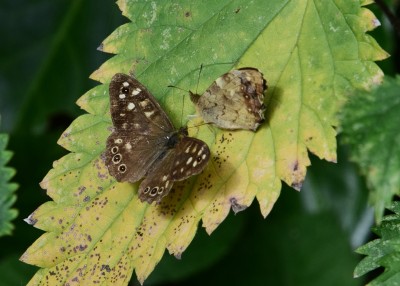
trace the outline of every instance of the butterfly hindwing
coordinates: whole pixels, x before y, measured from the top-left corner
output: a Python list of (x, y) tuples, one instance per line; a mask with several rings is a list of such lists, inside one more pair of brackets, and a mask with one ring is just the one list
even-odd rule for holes
[(158, 144), (153, 141), (158, 139), (156, 138), (151, 139), (141, 136), (137, 136), (135, 137), (129, 136), (125, 133), (114, 131), (107, 139), (105, 155), (105, 163), (111, 175), (117, 179), (120, 182), (128, 181), (133, 183), (141, 179), (154, 162), (160, 155), (163, 149), (164, 142), (158, 142)]

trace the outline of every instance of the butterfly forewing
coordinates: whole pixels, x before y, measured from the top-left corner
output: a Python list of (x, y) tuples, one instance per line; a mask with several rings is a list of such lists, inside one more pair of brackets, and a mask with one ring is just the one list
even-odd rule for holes
[(134, 78), (124, 74), (118, 73), (111, 80), (109, 89), (110, 93), (110, 110), (113, 123), (116, 130), (121, 131), (128, 131), (133, 133), (148, 134), (169, 133), (174, 131), (174, 127), (166, 114), (152, 95), (141, 83)]

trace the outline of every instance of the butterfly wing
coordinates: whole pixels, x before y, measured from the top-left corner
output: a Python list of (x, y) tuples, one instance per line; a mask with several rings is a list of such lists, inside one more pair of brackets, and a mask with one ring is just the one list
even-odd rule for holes
[(183, 137), (174, 148), (168, 150), (163, 157), (157, 160), (151, 168), (147, 176), (140, 185), (139, 190), (139, 198), (143, 201), (147, 201), (149, 204), (155, 201), (159, 202), (162, 198), (168, 194), (174, 182), (186, 179), (203, 171), (209, 161), (210, 155), (210, 151), (206, 143), (195, 138), (189, 137)]
[(249, 68), (243, 68), (245, 69), (233, 70), (219, 77), (206, 91), (203, 95), (199, 97), (191, 93), (191, 99), (196, 105), (197, 110), (202, 116), (205, 122), (213, 123), (221, 128), (228, 129), (247, 129), (255, 131), (264, 120), (265, 105), (263, 104), (264, 98), (263, 92), (266, 87), (262, 73), (255, 69)]
[(150, 167), (165, 149), (165, 145), (168, 140), (168, 135), (174, 132), (174, 127), (166, 114), (152, 95), (142, 84), (132, 77), (118, 72), (111, 80), (109, 89), (110, 97), (110, 109), (114, 130), (107, 140), (105, 154), (104, 152), (105, 162), (111, 175), (119, 181), (124, 181), (135, 182), (144, 176)]
[(163, 138), (151, 136), (140, 136), (132, 137), (132, 135), (127, 133), (114, 131), (107, 139), (106, 150), (104, 154), (105, 162), (110, 174), (120, 182), (128, 181), (133, 183), (141, 179), (160, 155), (165, 145)]
[(112, 120), (115, 130), (124, 132), (128, 131), (134, 134), (151, 134), (170, 133), (174, 131), (174, 127), (166, 114), (157, 101), (146, 88), (136, 79), (128, 75), (120, 73), (116, 73), (113, 77), (110, 83), (109, 89), (110, 97), (110, 108)]

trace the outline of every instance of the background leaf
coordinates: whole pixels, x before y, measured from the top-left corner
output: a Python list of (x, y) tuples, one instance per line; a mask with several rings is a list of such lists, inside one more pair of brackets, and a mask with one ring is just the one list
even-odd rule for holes
[(343, 111), (342, 118), (343, 116), (342, 125), (344, 136), (343, 141), (351, 146), (351, 150), (352, 158), (359, 166), (371, 189), (370, 201), (375, 206), (375, 213), (377, 221), (381, 219), (383, 214), (384, 208), (390, 206), (393, 195), (400, 193), (400, 178), (399, 174), (400, 166), (400, 130), (398, 122), (398, 114), (397, 110), (400, 106), (400, 76), (395, 78), (385, 77), (384, 83), (369, 93), (359, 92), (350, 100)]
[[(256, 2), (209, 2), (207, 6), (200, 3), (131, 2), (119, 1), (120, 9), (133, 22), (121, 26), (101, 46), (102, 51), (118, 53), (91, 76), (105, 84), (115, 72), (132, 72), (159, 98), (175, 122), (179, 122), (182, 109), (181, 98), (175, 91), (165, 89), (167, 85), (195, 87), (200, 64), (205, 66), (199, 86), (201, 91), (221, 74), (235, 66), (255, 66), (262, 71), (270, 84), (268, 112), (268, 122), (257, 133), (214, 131), (205, 126), (191, 132), (208, 142), (215, 156), (208, 169), (198, 177), (176, 185), (174, 192), (158, 206), (149, 206), (138, 201), (134, 186), (127, 184), (114, 184), (100, 158), (110, 123), (109, 115), (105, 113), (108, 100), (107, 85), (96, 86), (79, 100), (79, 105), (90, 113), (76, 119), (60, 138), (59, 145), (72, 152), (56, 162), (41, 184), (53, 201), (45, 203), (29, 217), (29, 222), (38, 228), (47, 231), (22, 256), (22, 261), (43, 267), (31, 281), (32, 286), (44, 281), (48, 283), (63, 283), (78, 281), (82, 284), (97, 283), (127, 283), (134, 268), (140, 281), (144, 281), (163, 255), (165, 248), (179, 258), (193, 238), (200, 218), (207, 232), (211, 233), (226, 217), (233, 202), (244, 208), (250, 205), (256, 195), (264, 217), (269, 213), (279, 194), (282, 180), (297, 189), (301, 188), (309, 161), (307, 148), (321, 158), (336, 162), (335, 130), (331, 126), (336, 124), (335, 113), (346, 94), (356, 88), (367, 88), (380, 80), (382, 73), (372, 61), (385, 58), (387, 54), (364, 32), (376, 26), (374, 15), (357, 4), (279, 1), (272, 3)], [(187, 103), (184, 109), (185, 114), (193, 113), (193, 107)], [(264, 61), (259, 60), (260, 54), (266, 56)]]
[(0, 132), (0, 236), (6, 235), (10, 235), (14, 227), (11, 223), (12, 220), (16, 218), (18, 213), (16, 209), (10, 209), (16, 200), (15, 192), (17, 188), (17, 183), (10, 183), (9, 180), (15, 175), (15, 170), (9, 167), (6, 167), (6, 165), (11, 158), (12, 154), (11, 152), (6, 150), (6, 148), (8, 141), (8, 135)]
[(364, 275), (367, 273), (380, 267), (384, 267), (385, 268), (384, 272), (374, 279), (367, 285), (396, 285), (399, 280), (400, 267), (399, 260), (399, 239), (400, 235), (399, 231), (400, 219), (400, 202), (394, 202), (389, 208), (394, 214), (384, 216), (381, 225), (377, 226), (374, 231), (380, 238), (369, 242), (357, 249), (357, 252), (366, 256), (357, 266), (354, 272), (354, 276), (357, 277)]

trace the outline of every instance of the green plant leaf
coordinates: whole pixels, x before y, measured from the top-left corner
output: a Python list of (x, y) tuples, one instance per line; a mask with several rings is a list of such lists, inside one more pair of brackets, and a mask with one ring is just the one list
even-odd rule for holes
[(380, 267), (384, 267), (385, 269), (383, 273), (369, 283), (368, 285), (397, 285), (400, 277), (400, 259), (399, 261), (400, 253), (400, 202), (394, 202), (388, 209), (392, 211), (395, 214), (390, 214), (383, 217), (381, 225), (377, 226), (374, 231), (380, 238), (369, 242), (356, 250), (357, 252), (367, 256), (356, 266), (354, 273), (354, 277), (359, 277), (371, 271)]
[[(126, 285), (134, 269), (140, 282), (145, 280), (167, 250), (178, 258), (193, 239), (200, 219), (208, 234), (212, 233), (227, 216), (231, 208), (235, 211), (243, 210), (257, 198), (263, 217), (267, 216), (279, 196), (282, 181), (300, 191), (309, 161), (307, 150), (326, 160), (336, 162), (335, 114), (346, 95), (356, 88), (367, 88), (381, 81), (382, 73), (373, 61), (385, 58), (387, 54), (365, 32), (375, 27), (377, 22), (372, 14), (355, 2), (341, 1), (239, 1), (178, 1), (172, 2), (118, 1), (121, 11), (132, 21), (120, 27), (101, 44), (101, 51), (117, 54), (92, 74), (92, 78), (103, 83), (89, 91), (77, 103), (89, 113), (76, 119), (57, 142), (71, 153), (56, 162), (41, 184), (53, 200), (42, 205), (27, 219), (30, 223), (46, 232), (20, 257), (25, 262), (42, 267), (31, 281), (29, 285), (77, 283), (84, 285), (103, 284)], [(174, 185), (173, 191), (158, 205), (150, 205), (139, 202), (136, 191), (138, 184), (118, 183), (110, 177), (101, 157), (111, 125), (109, 111), (108, 82), (116, 72), (133, 73), (159, 100), (177, 127), (195, 110), (189, 100), (181, 100), (188, 95), (166, 87), (173, 85), (196, 91), (200, 65), (203, 69), (198, 86), (198, 92), (204, 91), (217, 77), (235, 67), (252, 66), (262, 71), (270, 87), (266, 95), (268, 101), (267, 122), (255, 133), (247, 131), (230, 132), (207, 126), (189, 127), (190, 134), (207, 142), (213, 155), (208, 167), (201, 175)], [(201, 119), (188, 121), (188, 126), (195, 126)]]
[(399, 174), (400, 166), (400, 130), (398, 122), (398, 115), (397, 108), (400, 108), (400, 76), (394, 78), (386, 77), (382, 85), (367, 93), (360, 91), (346, 104), (342, 114), (342, 125), (344, 136), (343, 142), (349, 144), (352, 150), (352, 160), (356, 162), (365, 176), (371, 190), (370, 199), (375, 208), (375, 217), (379, 223), (385, 207), (390, 206), (393, 195), (400, 193), (400, 178)]
[(18, 213), (16, 209), (10, 209), (16, 200), (15, 192), (17, 188), (17, 183), (10, 183), (9, 180), (15, 175), (15, 170), (9, 167), (4, 167), (12, 157), (12, 152), (5, 150), (8, 142), (8, 134), (0, 134), (0, 236), (6, 235), (10, 235), (13, 229), (13, 225), (11, 223), (12, 220), (16, 218)]

